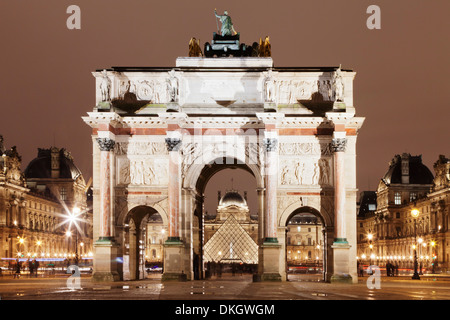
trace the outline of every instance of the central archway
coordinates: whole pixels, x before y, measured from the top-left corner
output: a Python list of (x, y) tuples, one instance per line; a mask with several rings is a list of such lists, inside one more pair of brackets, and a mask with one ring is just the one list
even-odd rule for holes
[[(205, 218), (206, 214), (205, 205), (205, 192), (207, 187), (211, 187), (208, 184), (215, 175), (224, 170), (235, 169), (237, 173), (242, 170), (249, 174), (249, 177), (253, 177), (255, 182), (256, 190), (254, 190), (256, 199), (253, 213), (260, 217), (262, 216), (262, 180), (258, 165), (248, 165), (235, 158), (227, 157), (219, 157), (211, 161), (205, 165), (195, 165), (187, 175), (184, 184), (185, 187), (192, 186), (195, 191), (195, 198), (193, 212), (193, 234), (192, 263), (193, 275), (194, 279), (206, 279), (210, 274), (207, 270), (207, 262), (211, 262), (211, 257), (206, 258), (204, 250), (205, 241)], [(261, 219), (254, 219), (253, 221), (257, 226), (254, 231), (253, 238), (257, 246), (259, 245), (259, 239), (262, 237), (261, 232), (263, 229), (261, 225)], [(251, 234), (252, 227), (248, 226), (244, 226), (240, 232), (244, 237), (248, 237), (245, 233)], [(231, 224), (231, 219), (227, 219), (227, 223)], [(206, 239), (210, 239), (209, 234)], [(243, 261), (238, 263), (242, 265)], [(248, 267), (247, 271), (251, 270)]]

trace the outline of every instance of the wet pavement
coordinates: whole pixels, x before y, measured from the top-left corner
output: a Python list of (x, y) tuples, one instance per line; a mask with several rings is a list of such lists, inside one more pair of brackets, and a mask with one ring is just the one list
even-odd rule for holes
[(252, 275), (225, 275), (221, 278), (180, 282), (162, 282), (157, 278), (135, 281), (126, 281), (107, 283), (95, 283), (87, 276), (82, 276), (79, 282), (75, 282), (67, 276), (62, 275), (57, 277), (47, 277), (29, 278), (25, 276), (17, 279), (7, 276), (0, 277), (0, 300), (7, 300), (450, 300), (450, 277), (438, 276), (423, 276), (421, 280), (412, 280), (408, 277), (382, 277), (379, 288), (368, 289), (367, 278), (359, 278), (358, 284), (333, 284), (320, 282), (317, 276), (304, 277), (300, 276), (289, 276), (290, 281), (282, 282), (252, 282)]

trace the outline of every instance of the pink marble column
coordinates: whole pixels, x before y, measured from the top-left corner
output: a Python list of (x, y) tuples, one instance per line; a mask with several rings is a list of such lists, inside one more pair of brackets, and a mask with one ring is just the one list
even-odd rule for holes
[(345, 155), (345, 150), (347, 139), (345, 138), (337, 138), (332, 140), (332, 148), (334, 152), (334, 166), (335, 200), (334, 204), (335, 208), (335, 242), (340, 243), (347, 243), (346, 232), (345, 204), (346, 200), (345, 177), (345, 163), (344, 159)]
[(264, 242), (277, 243), (277, 221), (276, 223), (277, 215), (277, 182), (278, 167), (277, 162), (278, 158), (277, 151), (277, 138), (266, 138), (264, 141), (264, 145), (266, 149), (265, 179), (266, 192), (265, 193), (265, 229), (264, 227), (265, 233)]
[(114, 140), (107, 138), (98, 138), (97, 141), (99, 145), (100, 149), (100, 231), (99, 235), (100, 239), (108, 239), (112, 237), (111, 226), (111, 209), (112, 211), (111, 202), (111, 150), (113, 150), (115, 144)]
[(181, 184), (181, 167), (179, 151), (182, 143), (181, 139), (177, 138), (166, 138), (166, 143), (169, 153), (169, 172), (168, 195), (168, 200), (169, 204), (168, 208), (169, 212), (168, 239), (169, 242), (176, 242), (180, 241), (179, 210), (180, 212)]

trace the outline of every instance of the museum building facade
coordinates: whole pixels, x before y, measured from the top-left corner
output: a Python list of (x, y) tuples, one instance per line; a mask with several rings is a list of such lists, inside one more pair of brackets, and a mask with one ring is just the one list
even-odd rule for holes
[[(416, 251), (419, 269), (423, 272), (437, 273), (438, 272), (449, 272), (450, 236), (449, 226), (450, 218), (449, 212), (450, 200), (450, 160), (441, 154), (434, 164), (435, 175), (423, 164), (421, 156), (415, 156), (406, 153), (394, 156), (385, 175), (379, 183), (376, 195), (376, 209), (368, 211), (358, 216), (358, 259), (364, 264), (375, 264), (383, 267), (389, 262), (408, 272), (414, 268), (414, 256)], [(415, 208), (419, 213), (416, 218), (411, 214)]]
[[(65, 260), (74, 262), (77, 257), (81, 263), (82, 259), (93, 259), (92, 224), (92, 212), (89, 207), (86, 190), (86, 184), (80, 170), (75, 166), (73, 158), (67, 150), (54, 147), (47, 149), (38, 149), (38, 156), (30, 162), (25, 171), (21, 170), (21, 158), (15, 146), (9, 149), (5, 148), (1, 138), (0, 149), (1, 153), (0, 164), (0, 253), (4, 268), (17, 259), (22, 262), (31, 259), (42, 260), (41, 266)], [(76, 221), (79, 227), (76, 231), (74, 226), (69, 230), (67, 220), (75, 207), (80, 211)]]

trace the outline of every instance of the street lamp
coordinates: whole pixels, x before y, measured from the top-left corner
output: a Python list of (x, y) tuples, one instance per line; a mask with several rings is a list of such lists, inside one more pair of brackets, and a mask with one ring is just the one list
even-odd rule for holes
[(418, 209), (414, 208), (411, 211), (411, 215), (414, 219), (414, 248), (413, 246), (414, 252), (414, 273), (412, 277), (412, 279), (416, 280), (420, 280), (420, 277), (418, 273), (418, 269), (417, 250), (416, 246), (417, 236), (417, 228), (416, 230), (417, 219), (420, 213)]
[(75, 264), (78, 265), (78, 259), (79, 261), (78, 252), (78, 232), (77, 227), (78, 229), (77, 221), (80, 221), (79, 216), (81, 212), (80, 208), (76, 207), (74, 207), (72, 212), (68, 214), (67, 220), (69, 223), (69, 227), (67, 233), (66, 231), (66, 236), (69, 237), (71, 236), (71, 232), (70, 230), (72, 223), (75, 224), (76, 228), (75, 233)]
[(370, 260), (369, 262), (371, 266), (372, 264), (372, 260), (374, 259), (375, 255), (373, 253), (373, 246), (372, 242), (373, 238), (374, 237), (372, 233), (368, 233), (367, 236), (367, 238), (369, 242), (369, 248), (371, 253), (370, 256)]
[(432, 240), (430, 243), (432, 250), (431, 255), (432, 253), (432, 273), (435, 274), (435, 272), (436, 256), (434, 252), (434, 247), (436, 246), (436, 242)]

